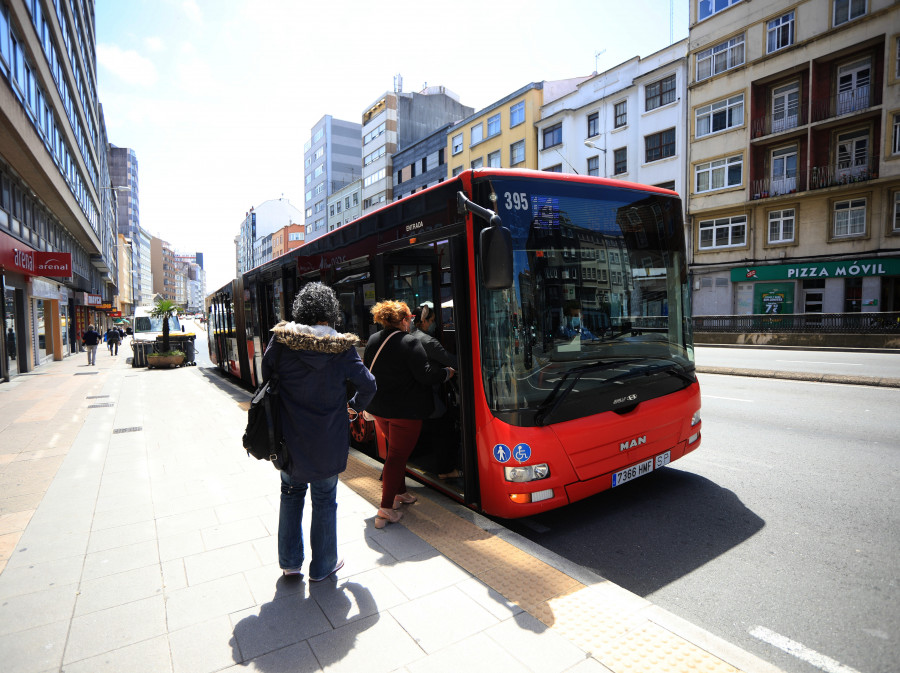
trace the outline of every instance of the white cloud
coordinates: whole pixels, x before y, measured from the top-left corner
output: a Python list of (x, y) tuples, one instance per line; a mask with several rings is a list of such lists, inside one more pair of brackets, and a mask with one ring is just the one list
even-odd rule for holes
[(182, 11), (192, 20), (198, 23), (202, 21), (202, 14), (200, 9), (195, 0), (184, 0), (181, 5)]
[(159, 37), (155, 36), (149, 36), (144, 39), (144, 43), (146, 47), (149, 51), (156, 52), (162, 52), (165, 48), (165, 44), (163, 40)]
[(156, 68), (152, 62), (133, 50), (124, 51), (116, 45), (98, 44), (97, 49), (98, 64), (128, 83), (146, 87), (150, 87), (156, 83), (158, 76)]

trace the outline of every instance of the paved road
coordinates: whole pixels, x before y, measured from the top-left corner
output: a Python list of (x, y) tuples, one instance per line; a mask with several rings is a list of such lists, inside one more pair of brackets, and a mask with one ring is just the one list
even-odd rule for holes
[(900, 379), (900, 353), (778, 349), (697, 346), (695, 350), (696, 364), (701, 367), (723, 367), (813, 373), (822, 373), (868, 377), (890, 377)]
[(773, 633), (805, 645), (807, 661), (819, 654), (850, 668), (832, 668), (843, 673), (894, 673), (900, 656), (900, 610), (896, 601), (900, 571), (900, 435), (895, 411), (900, 403), (900, 390), (746, 377), (702, 375), (704, 435), (701, 449), (667, 469), (558, 511), (517, 522), (505, 522), (512, 529), (559, 554), (598, 573), (792, 673), (811, 673), (819, 669), (760, 638)]

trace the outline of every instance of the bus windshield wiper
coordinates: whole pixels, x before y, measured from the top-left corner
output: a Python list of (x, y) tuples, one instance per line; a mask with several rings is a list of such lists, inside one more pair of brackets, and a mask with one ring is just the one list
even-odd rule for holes
[(650, 376), (663, 373), (676, 377), (689, 384), (695, 383), (696, 379), (689, 374), (683, 365), (673, 362), (666, 362), (662, 364), (650, 367), (635, 369), (607, 379), (604, 383), (616, 382), (644, 376)]
[[(573, 389), (576, 382), (586, 373), (609, 369), (624, 365), (628, 365), (643, 361), (642, 359), (622, 359), (614, 360), (600, 361), (570, 369), (564, 373), (549, 395), (543, 400), (537, 408), (535, 415), (535, 423), (539, 426), (543, 426), (546, 419), (561, 403)], [(563, 390), (562, 387), (568, 380), (568, 384)]]

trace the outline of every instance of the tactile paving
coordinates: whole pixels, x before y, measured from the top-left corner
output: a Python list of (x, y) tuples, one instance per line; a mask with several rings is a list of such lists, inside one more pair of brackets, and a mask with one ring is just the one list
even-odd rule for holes
[[(589, 587), (528, 553), (486, 531), (426, 498), (421, 498), (414, 506), (406, 508), (402, 524), (449, 559), (561, 635), (615, 673), (684, 672), (699, 673), (735, 673), (739, 670), (696, 645), (641, 616), (640, 612), (648, 603), (612, 585)], [(346, 470), (341, 477), (345, 484), (378, 507), (381, 499), (381, 483), (378, 479), (378, 470), (351, 456)]]

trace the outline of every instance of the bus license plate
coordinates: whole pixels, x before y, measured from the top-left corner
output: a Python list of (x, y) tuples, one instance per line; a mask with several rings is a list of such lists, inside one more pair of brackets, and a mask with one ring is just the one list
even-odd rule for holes
[(613, 474), (612, 479), (612, 487), (615, 487), (649, 473), (664, 466), (670, 462), (671, 454), (670, 450), (665, 452), (638, 464), (631, 466)]

